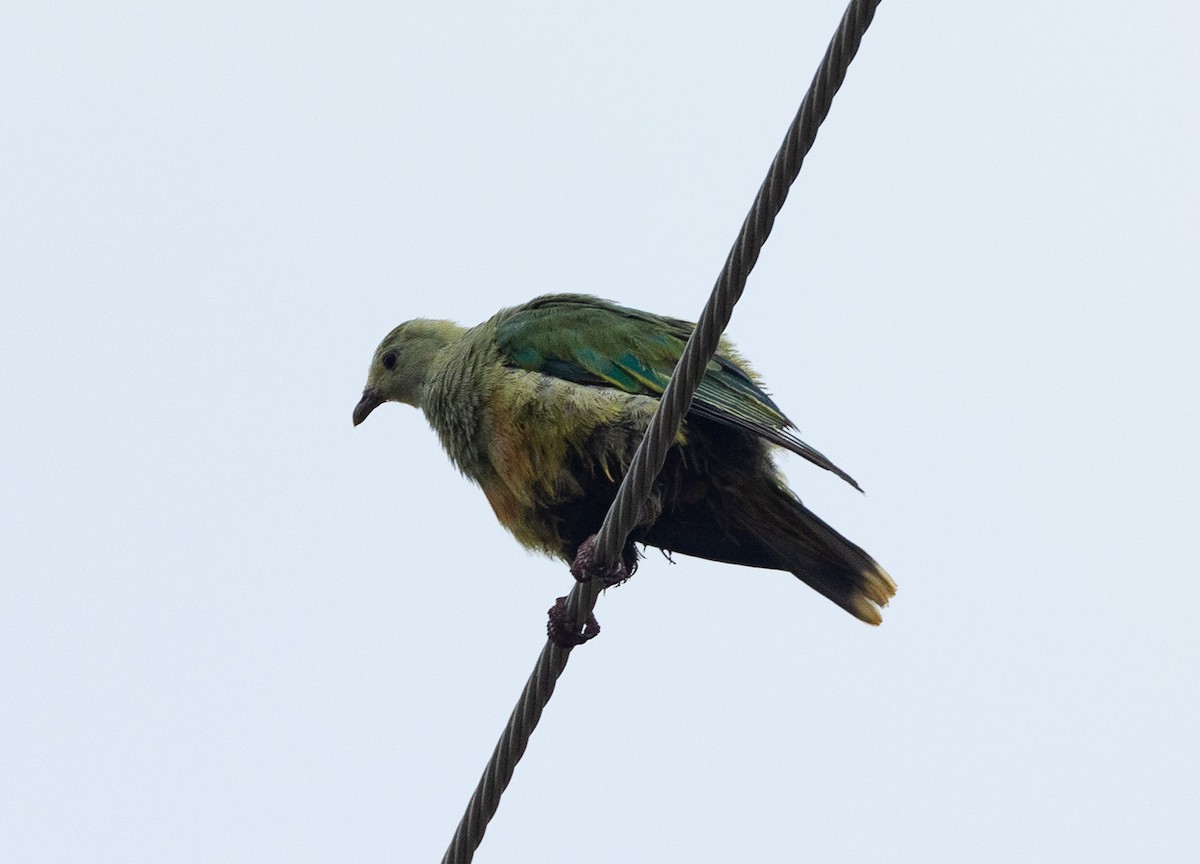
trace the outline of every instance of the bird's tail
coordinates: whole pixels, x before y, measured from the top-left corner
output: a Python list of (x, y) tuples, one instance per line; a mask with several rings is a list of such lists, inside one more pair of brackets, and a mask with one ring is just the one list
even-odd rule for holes
[(896, 585), (886, 571), (863, 550), (845, 538), (806, 507), (788, 490), (778, 488), (774, 492), (776, 500), (748, 515), (752, 521), (752, 533), (775, 560), (766, 566), (788, 571), (859, 619), (873, 625), (882, 623), (881, 609), (896, 592)]

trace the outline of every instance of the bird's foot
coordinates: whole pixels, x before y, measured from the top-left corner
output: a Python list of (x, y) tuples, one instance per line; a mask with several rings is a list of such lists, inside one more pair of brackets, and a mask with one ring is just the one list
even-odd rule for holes
[(560, 647), (568, 650), (593, 638), (599, 634), (600, 626), (593, 613), (589, 613), (581, 629), (570, 627), (571, 623), (568, 616), (567, 596), (557, 598), (555, 605), (548, 610), (547, 636), (549, 640)]
[(606, 588), (618, 585), (628, 580), (637, 570), (637, 553), (633, 543), (628, 543), (622, 553), (620, 564), (601, 567), (596, 559), (596, 535), (591, 535), (579, 546), (575, 557), (570, 567), (570, 572), (578, 582), (586, 583), (596, 579), (601, 580)]

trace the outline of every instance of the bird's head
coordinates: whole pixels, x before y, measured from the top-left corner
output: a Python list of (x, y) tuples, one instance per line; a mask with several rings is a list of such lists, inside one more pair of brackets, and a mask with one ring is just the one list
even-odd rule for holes
[(398, 326), (385, 338), (376, 350), (370, 366), (366, 386), (353, 414), (353, 422), (356, 427), (377, 407), (385, 402), (394, 401), (421, 407), (423, 390), (435, 357), (443, 348), (460, 338), (465, 330), (451, 321), (416, 319)]

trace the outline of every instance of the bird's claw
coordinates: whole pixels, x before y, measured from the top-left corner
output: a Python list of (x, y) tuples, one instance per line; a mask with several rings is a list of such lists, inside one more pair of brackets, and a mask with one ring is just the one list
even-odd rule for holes
[(600, 626), (593, 613), (588, 613), (581, 631), (571, 627), (568, 614), (567, 597), (558, 597), (555, 603), (548, 611), (547, 635), (550, 641), (562, 648), (569, 649), (582, 644), (598, 635), (600, 631)]
[[(637, 567), (637, 552), (633, 544), (629, 543), (623, 551), (620, 562), (615, 565), (601, 566), (596, 559), (596, 536), (592, 535), (580, 544), (570, 567), (571, 573), (579, 583), (588, 583), (596, 580), (605, 588), (621, 584), (632, 576)], [(588, 614), (581, 628), (568, 617), (567, 597), (560, 597), (548, 611), (547, 635), (551, 642), (568, 650), (593, 638), (600, 633), (600, 627), (593, 613)]]
[(605, 567), (600, 566), (596, 558), (596, 535), (592, 535), (579, 546), (575, 557), (570, 566), (570, 572), (578, 582), (585, 583), (597, 579), (603, 582), (605, 587), (617, 586), (628, 580), (637, 570), (637, 554), (635, 548), (631, 542), (623, 552), (621, 563)]

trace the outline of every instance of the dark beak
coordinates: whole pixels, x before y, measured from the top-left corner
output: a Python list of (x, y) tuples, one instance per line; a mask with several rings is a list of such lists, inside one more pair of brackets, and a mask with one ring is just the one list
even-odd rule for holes
[(369, 388), (364, 391), (360, 400), (353, 411), (353, 425), (356, 426), (363, 422), (372, 411), (386, 400), (374, 389)]

